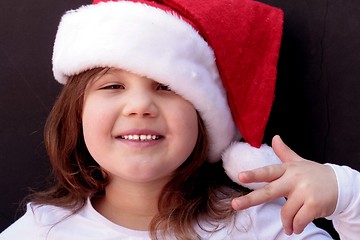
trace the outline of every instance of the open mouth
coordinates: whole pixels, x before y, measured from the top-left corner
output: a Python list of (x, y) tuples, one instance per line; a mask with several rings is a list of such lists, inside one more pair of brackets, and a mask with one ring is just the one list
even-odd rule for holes
[(119, 136), (119, 138), (127, 140), (138, 141), (147, 141), (158, 140), (163, 137), (157, 135), (153, 135), (147, 134), (149, 135), (142, 134), (140, 135), (134, 134), (130, 135), (125, 135)]

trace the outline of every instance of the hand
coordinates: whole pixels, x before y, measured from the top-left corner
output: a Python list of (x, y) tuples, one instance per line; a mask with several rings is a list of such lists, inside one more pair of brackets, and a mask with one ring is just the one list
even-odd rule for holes
[(337, 203), (338, 193), (336, 176), (331, 167), (311, 161), (303, 159), (282, 142), (280, 136), (275, 136), (272, 141), (273, 150), (283, 163), (267, 166), (253, 170), (239, 173), (238, 177), (240, 182), (246, 183), (253, 182), (270, 182), (264, 187), (256, 190), (244, 196), (232, 200), (232, 207), (236, 210), (240, 210), (274, 200), (286, 196), (287, 200), (281, 210), (281, 215), (282, 221), (286, 234), (290, 235), (293, 233), (297, 234), (301, 233), (310, 222), (317, 218), (329, 216), (334, 212)]

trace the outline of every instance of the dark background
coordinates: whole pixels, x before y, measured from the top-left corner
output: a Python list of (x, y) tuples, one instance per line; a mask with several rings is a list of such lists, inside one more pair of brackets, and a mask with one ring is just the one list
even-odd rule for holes
[[(322, 163), (329, 162), (348, 165), (360, 171), (360, 129), (357, 125), (360, 121), (360, 2), (353, 0), (268, 0), (263, 2), (282, 8), (285, 14), (284, 32), (280, 56), (276, 97), (264, 141), (269, 143), (273, 134), (280, 134), (286, 143), (302, 156)], [(0, 0), (0, 7), (0, 164), (0, 231), (4, 229), (23, 213), (18, 210), (19, 203), (31, 188), (36, 189), (42, 185), (49, 172), (49, 168), (42, 138), (44, 122), (60, 89), (60, 85), (52, 78), (51, 65), (52, 46), (58, 23), (62, 14), (67, 10), (76, 8), (92, 1), (78, 0)], [(321, 219), (316, 224), (332, 232), (331, 223)]]

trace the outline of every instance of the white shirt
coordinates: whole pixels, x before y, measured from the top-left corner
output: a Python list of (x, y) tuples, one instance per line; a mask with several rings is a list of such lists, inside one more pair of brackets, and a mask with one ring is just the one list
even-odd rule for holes
[[(32, 240), (116, 240), (122, 239), (135, 240), (149, 240), (150, 238), (147, 231), (139, 231), (126, 228), (113, 223), (97, 212), (92, 206), (90, 200), (76, 215), (68, 216), (70, 212), (61, 208), (52, 206), (44, 206), (38, 207), (28, 204), (27, 211), (24, 215), (12, 225), (0, 234), (0, 240), (17, 240), (21, 239)], [(198, 228), (196, 228), (202, 239), (220, 240), (225, 239), (231, 240), (262, 239), (267, 240), (296, 239), (300, 239), (304, 240), (309, 239), (322, 240), (331, 238), (327, 233), (311, 224), (307, 227), (301, 235), (293, 235), (290, 237), (284, 233), (280, 217), (280, 209), (284, 202), (283, 198), (270, 203), (260, 205), (237, 213), (237, 219), (234, 225), (230, 224), (220, 231), (211, 234)]]

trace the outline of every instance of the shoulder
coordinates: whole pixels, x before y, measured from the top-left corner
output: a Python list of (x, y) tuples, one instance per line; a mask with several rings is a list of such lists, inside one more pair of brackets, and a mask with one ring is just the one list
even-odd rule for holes
[(221, 226), (220, 230), (216, 231), (211, 231), (211, 228), (206, 228), (206, 230), (200, 233), (203, 239), (243, 239), (300, 239), (304, 240), (307, 239), (317, 239), (319, 240), (332, 239), (324, 230), (318, 228), (312, 223), (306, 228), (302, 234), (298, 235), (292, 235), (290, 236), (286, 235), (282, 226), (281, 217), (281, 208), (285, 202), (285, 199), (278, 199), (278, 200), (252, 207), (242, 211), (237, 212), (234, 218)]
[(286, 235), (282, 224), (281, 217), (281, 209), (285, 203), (285, 198), (281, 198), (274, 201), (263, 204), (250, 208), (246, 212), (251, 219), (251, 225), (249, 229), (257, 238), (262, 239), (303, 239), (301, 240), (310, 239), (315, 239), (319, 240), (332, 239), (328, 233), (322, 229), (315, 226), (315, 224), (311, 223), (306, 227), (302, 233), (298, 235), (294, 234), (290, 236)]
[(148, 233), (145, 231), (138, 231), (124, 228), (111, 222), (97, 212), (92, 206), (89, 200), (88, 200), (84, 207), (74, 213), (74, 211), (50, 205), (38, 205), (28, 204), (26, 213), (18, 220), (2, 233), (0, 235), (0, 240), (26, 239), (27, 240), (87, 240), (110, 239), (130, 239), (139, 240), (150, 239)]
[(0, 236), (0, 240), (7, 239), (26, 239), (30, 240), (34, 239), (45, 239), (45, 237), (50, 228), (71, 214), (71, 211), (61, 208), (49, 205), (34, 205), (28, 202), (27, 209), (24, 215), (2, 232)]
[[(283, 233), (280, 215), (280, 210), (285, 200), (283, 198), (276, 201), (252, 207), (245, 210), (236, 212), (230, 219), (223, 221), (220, 225), (215, 222), (213, 224), (206, 221), (201, 221), (198, 231), (202, 238), (203, 239), (243, 239), (278, 239), (275, 237), (285, 233)], [(261, 238), (262, 236), (266, 238)]]
[(34, 218), (34, 221), (40, 225), (52, 225), (56, 224), (69, 217), (73, 214), (71, 209), (68, 209), (51, 205), (35, 205), (30, 203), (27, 207), (27, 211), (26, 214), (28, 214)]

